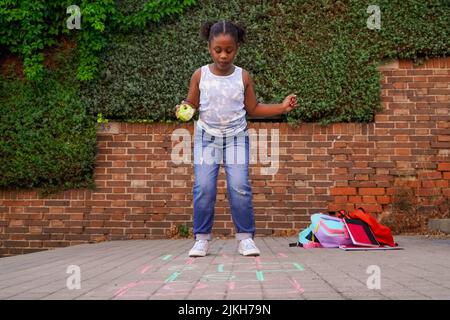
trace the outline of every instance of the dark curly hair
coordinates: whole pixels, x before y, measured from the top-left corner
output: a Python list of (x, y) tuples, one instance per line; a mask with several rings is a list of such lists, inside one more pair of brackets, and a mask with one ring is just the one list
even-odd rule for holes
[(203, 24), (200, 30), (200, 34), (202, 39), (209, 42), (215, 37), (221, 34), (230, 35), (235, 41), (239, 45), (245, 42), (245, 38), (246, 34), (245, 27), (238, 23), (234, 23), (229, 21), (218, 21), (216, 22), (207, 22)]

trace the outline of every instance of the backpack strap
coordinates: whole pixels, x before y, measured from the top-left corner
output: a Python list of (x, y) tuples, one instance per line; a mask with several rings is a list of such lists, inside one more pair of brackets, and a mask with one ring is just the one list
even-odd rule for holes
[(347, 217), (347, 212), (344, 210), (341, 210), (337, 211), (328, 211), (328, 215), (335, 217), (342, 218)]
[(293, 243), (289, 243), (289, 247), (303, 247), (303, 245), (299, 242), (295, 242)]
[(346, 218), (348, 217), (348, 213), (344, 210), (340, 210), (336, 212), (336, 216), (339, 218), (344, 219), (342, 218)]

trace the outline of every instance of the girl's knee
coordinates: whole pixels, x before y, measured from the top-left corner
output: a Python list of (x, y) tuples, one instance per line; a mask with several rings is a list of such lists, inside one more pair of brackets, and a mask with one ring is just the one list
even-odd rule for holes
[(231, 190), (238, 194), (245, 196), (251, 193), (251, 189), (249, 184), (244, 181), (237, 181), (230, 183), (230, 186)]
[(206, 194), (211, 193), (215, 193), (217, 186), (209, 181), (200, 179), (200, 180), (194, 182), (194, 191), (195, 191)]

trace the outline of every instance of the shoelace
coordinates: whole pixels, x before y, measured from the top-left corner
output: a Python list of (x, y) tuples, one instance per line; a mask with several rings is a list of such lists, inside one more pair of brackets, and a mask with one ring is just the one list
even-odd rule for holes
[(194, 249), (197, 250), (205, 250), (207, 243), (207, 241), (205, 240), (199, 240), (195, 242)]
[(256, 249), (256, 246), (253, 240), (251, 239), (245, 239), (247, 240), (243, 240), (243, 245), (245, 250), (254, 249)]

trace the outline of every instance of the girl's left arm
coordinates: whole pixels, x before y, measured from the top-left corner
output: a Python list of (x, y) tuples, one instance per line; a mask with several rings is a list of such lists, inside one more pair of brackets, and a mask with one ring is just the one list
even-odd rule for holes
[(297, 100), (295, 94), (291, 94), (286, 97), (282, 103), (278, 104), (266, 104), (258, 103), (256, 97), (254, 89), (254, 85), (251, 77), (247, 71), (243, 69), (243, 79), (245, 91), (244, 96), (245, 94), (244, 102), (246, 111), (250, 116), (261, 117), (268, 117), (286, 113), (290, 111), (297, 106)]

